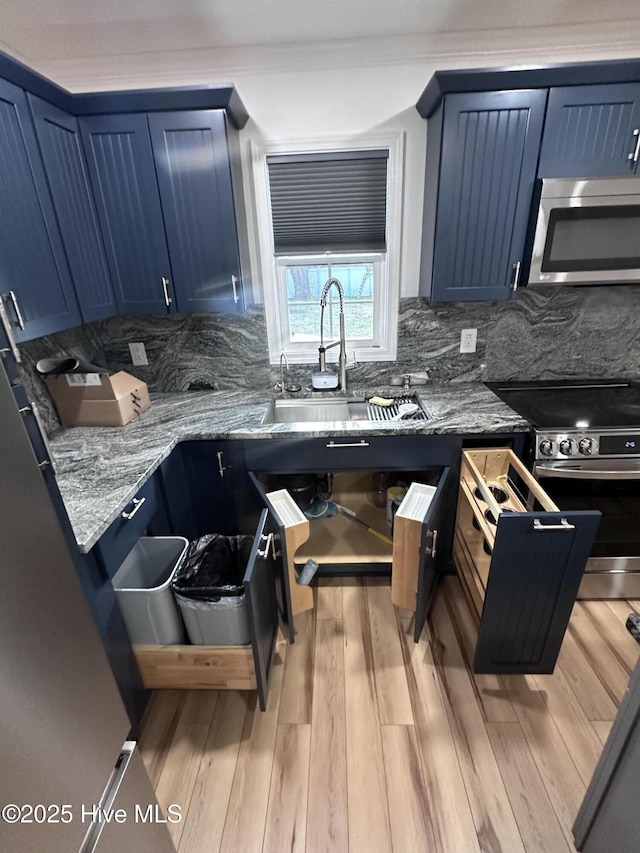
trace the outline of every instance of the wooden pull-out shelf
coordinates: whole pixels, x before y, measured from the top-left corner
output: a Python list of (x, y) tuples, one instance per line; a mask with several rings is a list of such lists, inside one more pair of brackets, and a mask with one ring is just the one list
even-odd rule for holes
[(463, 451), (453, 550), (453, 560), (469, 605), (480, 621), (474, 666), (476, 672), (552, 672), (599, 521), (599, 512), (561, 512), (511, 450), (503, 447)]

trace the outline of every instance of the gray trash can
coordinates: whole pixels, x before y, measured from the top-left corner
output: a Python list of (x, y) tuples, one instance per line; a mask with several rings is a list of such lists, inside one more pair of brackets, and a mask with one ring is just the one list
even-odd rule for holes
[(131, 641), (135, 644), (181, 644), (185, 642), (184, 626), (170, 586), (172, 578), (179, 567), (188, 548), (188, 541), (185, 537), (170, 536), (166, 537), (141, 537), (113, 577), (112, 582)]
[(245, 645), (250, 642), (250, 638), (245, 595), (221, 597), (218, 602), (190, 599), (176, 592), (175, 597), (181, 612), (189, 639), (192, 644), (205, 645)]
[(209, 534), (191, 543), (186, 556), (172, 582), (173, 593), (180, 609), (191, 643), (199, 645), (246, 645), (251, 641), (243, 580), (253, 543), (253, 537), (244, 535), (228, 536), (217, 534)]

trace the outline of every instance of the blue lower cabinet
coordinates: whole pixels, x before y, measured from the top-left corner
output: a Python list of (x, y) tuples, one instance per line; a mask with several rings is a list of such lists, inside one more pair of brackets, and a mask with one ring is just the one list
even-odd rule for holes
[(94, 549), (88, 554), (76, 554), (76, 563), (78, 574), (87, 600), (100, 635), (115, 679), (128, 715), (135, 738), (139, 733), (139, 726), (150, 694), (144, 687), (125, 625), (110, 578), (106, 576)]
[(472, 670), (478, 673), (552, 673), (555, 665), (601, 517), (598, 511), (558, 511), (529, 472), (520, 465), (512, 452), (501, 447), (463, 451), (453, 554), (454, 563), (471, 609), (478, 618), (478, 634)]
[[(155, 473), (128, 503), (102, 536), (93, 549), (107, 577), (112, 577), (118, 569), (137, 541), (153, 524), (159, 513), (161, 519), (165, 518), (165, 513), (159, 478)], [(161, 529), (162, 520), (157, 527)]]
[(443, 102), (429, 122), (425, 185), (425, 200), (420, 285), (420, 294), (434, 302), (496, 300), (508, 299), (517, 287), (521, 274), (547, 95), (546, 89), (446, 95)]
[(65, 112), (30, 94), (29, 101), (55, 210), (82, 315), (82, 320), (86, 323), (114, 316), (117, 310), (109, 271), (83, 153), (77, 119)]
[(15, 338), (20, 342), (73, 327), (81, 323), (80, 313), (67, 260), (44, 169), (25, 91), (0, 79), (0, 222), (0, 294), (14, 329)]
[[(237, 490), (244, 475), (240, 443), (231, 441), (193, 441), (181, 443), (180, 447), (182, 471), (189, 499), (188, 509), (184, 505), (176, 508), (172, 497), (167, 494), (169, 513), (181, 515), (183, 528), (189, 530), (192, 539), (211, 533), (231, 535), (240, 532), (236, 509)], [(235, 458), (237, 452), (240, 458)]]

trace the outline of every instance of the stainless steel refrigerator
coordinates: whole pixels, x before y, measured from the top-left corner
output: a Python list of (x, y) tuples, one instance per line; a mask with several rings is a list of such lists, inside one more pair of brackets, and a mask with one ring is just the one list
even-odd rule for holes
[[(95, 849), (99, 853), (168, 853), (175, 850), (135, 743), (128, 741), (130, 724), (77, 575), (64, 531), (65, 522), (46, 445), (20, 381), (16, 361), (21, 355), (10, 339), (5, 313), (0, 329), (0, 636), (0, 850), (10, 853), (86, 853)], [(181, 816), (177, 807), (169, 817), (175, 821)]]

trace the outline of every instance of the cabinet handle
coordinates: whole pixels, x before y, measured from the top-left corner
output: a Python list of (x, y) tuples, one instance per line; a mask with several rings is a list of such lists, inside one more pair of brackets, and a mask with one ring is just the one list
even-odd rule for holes
[(519, 285), (521, 272), (521, 262), (519, 261), (512, 266), (513, 272), (513, 279), (511, 287), (512, 291), (515, 292), (517, 291)]
[(436, 557), (437, 550), (436, 549), (436, 544), (438, 536), (438, 529), (431, 531), (431, 557), (432, 559)]
[(533, 520), (533, 529), (536, 531), (561, 530), (575, 530), (575, 525), (571, 524), (565, 519), (561, 519), (560, 524), (553, 524), (545, 525), (537, 518)]
[(168, 287), (169, 283), (169, 279), (163, 276), (162, 277), (162, 283), (164, 299), (167, 309), (171, 304), (173, 299), (169, 296)]
[(39, 463), (41, 467), (49, 464), (56, 475), (57, 473), (57, 468), (48, 437), (40, 412), (39, 408), (36, 403), (32, 401), (30, 407), (39, 430), (40, 434), (48, 459), (41, 463)]
[(9, 294), (14, 310), (16, 318), (16, 324), (21, 330), (25, 330), (25, 325), (23, 317), (20, 309), (18, 300), (16, 295), (14, 291), (10, 289)]
[[(100, 799), (98, 806), (100, 815), (112, 815), (117, 795), (124, 780), (136, 746), (136, 742), (127, 740), (123, 744), (121, 753), (108, 781), (107, 787)], [(99, 847), (99, 840), (107, 821), (95, 816), (89, 826), (79, 849), (79, 853), (94, 853)]]
[[(0, 321), (5, 332), (10, 349), (17, 363), (21, 363), (22, 361), (21, 355), (14, 337), (11, 323), (7, 314), (5, 305), (5, 301), (8, 297), (3, 293), (0, 297)], [(3, 348), (2, 352), (4, 355), (5, 351)]]
[(56, 474), (57, 470), (49, 441), (39, 409), (36, 403), (32, 401), (26, 406), (19, 408), (19, 413), (24, 415), (30, 411), (33, 415), (35, 420), (48, 458), (38, 464), (41, 469), (49, 465)]
[(261, 540), (265, 542), (265, 546), (263, 551), (258, 549), (257, 556), (265, 558), (268, 556), (269, 548), (271, 547), (273, 559), (276, 559), (276, 550), (274, 533), (272, 531), (267, 535), (261, 534)]
[(238, 280), (236, 275), (232, 275), (231, 280), (233, 292), (233, 300), (236, 305), (239, 302), (239, 298), (237, 288), (237, 284)]
[(122, 518), (126, 520), (131, 520), (135, 516), (142, 506), (146, 501), (146, 497), (140, 498), (133, 498), (133, 508), (130, 512), (122, 511)]
[(223, 451), (218, 451), (216, 455), (217, 455), (219, 474), (221, 478), (224, 477), (224, 472), (226, 469), (223, 463), (222, 459), (223, 455)]
[(370, 447), (369, 442), (362, 440), (356, 443), (335, 443), (333, 440), (324, 446), (328, 448), (347, 448), (366, 447)]
[(640, 129), (636, 128), (633, 132), (633, 136), (636, 137), (636, 142), (634, 151), (628, 154), (628, 160), (632, 161), (635, 163), (637, 163), (640, 157)]

